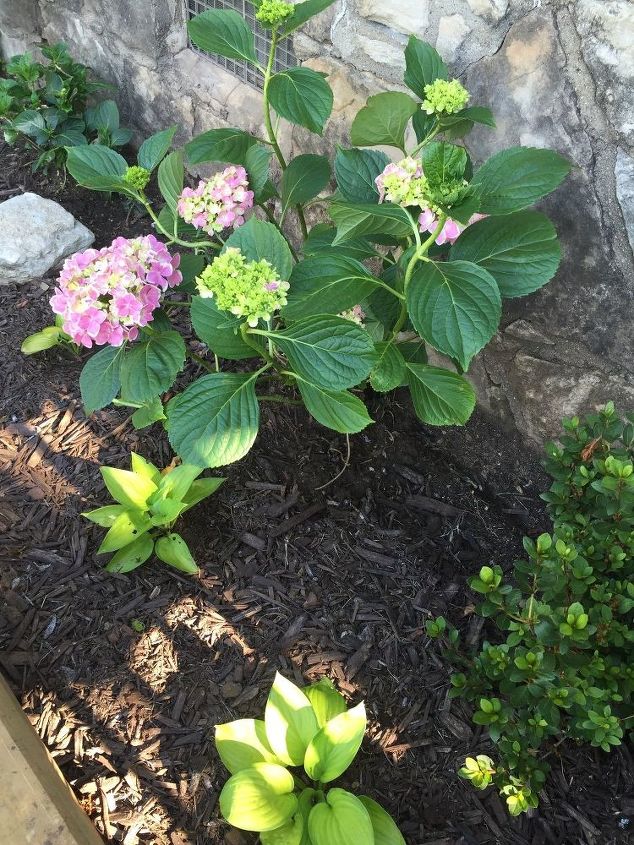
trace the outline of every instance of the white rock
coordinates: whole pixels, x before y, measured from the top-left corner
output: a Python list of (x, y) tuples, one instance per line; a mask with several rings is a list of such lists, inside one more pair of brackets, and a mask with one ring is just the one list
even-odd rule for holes
[(49, 270), (60, 265), (65, 257), (91, 245), (95, 236), (59, 204), (33, 193), (25, 193), (0, 203), (0, 285), (19, 284), (39, 278)]
[(506, 13), (509, 5), (508, 0), (467, 0), (468, 3), (473, 13), (480, 16), (486, 17), (495, 21), (499, 21)]
[(618, 149), (615, 167), (616, 189), (617, 198), (621, 207), (629, 240), (634, 252), (634, 159), (626, 154), (623, 150)]
[(428, 0), (380, 0), (358, 0), (358, 12), (367, 19), (384, 25), (396, 31), (407, 35), (412, 34), (423, 37), (425, 30), (429, 24), (429, 4)]
[(450, 16), (444, 16), (440, 18), (436, 47), (438, 51), (445, 60), (451, 62), (455, 60), (458, 49), (462, 44), (465, 38), (472, 30), (466, 23), (463, 16), (459, 14), (455, 14)]

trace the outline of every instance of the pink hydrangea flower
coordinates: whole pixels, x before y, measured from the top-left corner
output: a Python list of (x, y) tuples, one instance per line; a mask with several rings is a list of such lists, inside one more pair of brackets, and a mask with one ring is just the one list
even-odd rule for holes
[(94, 345), (108, 344), (119, 347), (125, 340), (135, 340), (138, 336), (138, 330), (149, 323), (164, 291), (179, 284), (183, 280), (179, 270), (180, 256), (170, 254), (166, 246), (152, 234), (131, 239), (116, 238), (110, 246), (99, 250), (91, 249), (73, 255), (65, 260), (55, 291), (50, 301), (52, 310), (63, 318), (62, 328), (77, 344), (90, 348)]
[(386, 201), (404, 206), (420, 204), (426, 183), (423, 173), (421, 162), (410, 157), (406, 158), (397, 163), (391, 163), (386, 166), (381, 174), (376, 177), (375, 183), (379, 192), (379, 203)]
[[(448, 217), (441, 231), (435, 241), (438, 246), (447, 243), (453, 244), (464, 230), (467, 227)], [(420, 231), (432, 233), (436, 230), (438, 223), (438, 219), (432, 210), (426, 207), (420, 215), (418, 220)], [(479, 220), (483, 219), (488, 215), (475, 213), (470, 218), (467, 225), (471, 225)]]
[(254, 193), (248, 189), (248, 181), (245, 167), (231, 165), (208, 180), (201, 180), (195, 189), (187, 187), (181, 193), (177, 208), (180, 216), (188, 223), (212, 235), (228, 228), (236, 228), (244, 223), (244, 215), (253, 205)]

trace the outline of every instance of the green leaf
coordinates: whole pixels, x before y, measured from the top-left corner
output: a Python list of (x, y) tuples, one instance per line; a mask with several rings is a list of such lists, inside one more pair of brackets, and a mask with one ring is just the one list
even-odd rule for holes
[(306, 67), (293, 67), (277, 73), (272, 77), (269, 87), (269, 100), (276, 113), (291, 122), (305, 127), (311, 131), (321, 135), (325, 124), (331, 113), (333, 104), (333, 92), (321, 74)]
[(493, 277), (479, 265), (464, 261), (438, 262), (427, 261), (415, 271), (407, 291), (407, 302), (410, 318), (418, 334), (436, 349), (448, 355), (459, 362), (463, 370), (467, 369), (472, 358), (491, 338), (497, 329), (501, 315), (501, 298), (499, 289)]
[(116, 552), (105, 568), (106, 571), (113, 573), (120, 573), (132, 571), (149, 559), (152, 554), (154, 547), (154, 542), (152, 538), (149, 534), (145, 533), (132, 543)]
[(438, 120), (435, 114), (429, 115), (420, 108), (414, 115), (412, 119), (412, 124), (418, 144), (424, 142), (436, 129), (438, 125)]
[(329, 721), (347, 710), (346, 702), (343, 696), (339, 693), (330, 679), (324, 676), (317, 682), (309, 686), (304, 688), (304, 692), (310, 701), (316, 716), (319, 728), (322, 728)]
[(285, 320), (293, 320), (317, 314), (337, 314), (358, 304), (376, 289), (377, 282), (364, 265), (352, 258), (334, 253), (324, 253), (305, 259), (296, 264), (290, 278), (290, 288), (288, 294), (288, 304), (281, 310)]
[(277, 672), (266, 703), (265, 714), (266, 735), (271, 749), (283, 764), (297, 766), (303, 763), (307, 747), (318, 730), (317, 720), (309, 700), (301, 689)]
[(116, 551), (133, 542), (139, 537), (149, 530), (152, 526), (151, 520), (144, 514), (138, 511), (127, 510), (117, 516), (97, 550), (97, 554), (101, 554)]
[(282, 176), (281, 191), (282, 206), (281, 212), (284, 217), (290, 206), (302, 204), (318, 195), (328, 183), (331, 174), (329, 160), (324, 156), (309, 154), (305, 154), (296, 157), (289, 163)]
[(554, 226), (545, 215), (534, 211), (525, 211), (499, 218), (493, 217), (482, 220), (466, 229), (450, 250), (450, 259), (471, 261), (486, 269), (495, 279), (503, 296), (509, 298), (522, 296), (538, 290), (554, 276), (561, 258), (561, 251)]
[(140, 408), (134, 411), (131, 418), (134, 428), (138, 430), (145, 428), (157, 422), (166, 418), (164, 412), (163, 405), (160, 398), (157, 396), (148, 401)]
[(155, 555), (162, 561), (176, 569), (187, 574), (197, 574), (199, 570), (197, 565), (191, 554), (188, 545), (178, 533), (171, 533), (157, 539), (155, 543), (154, 550)]
[(258, 261), (264, 258), (277, 269), (281, 279), (287, 280), (291, 273), (293, 261), (289, 246), (286, 240), (274, 224), (262, 221), (253, 216), (248, 221), (233, 232), (226, 242), (223, 251), (230, 247), (238, 247), (249, 261)]
[(408, 124), (411, 118), (420, 107), (409, 95), (398, 92), (385, 92), (369, 97), (366, 105), (357, 113), (351, 126), (350, 135), (353, 144), (360, 146), (389, 145), (404, 151), (405, 133)]
[(12, 127), (16, 130), (26, 135), (35, 139), (37, 143), (42, 143), (39, 138), (45, 140), (46, 136), (45, 132), (46, 124), (43, 115), (38, 111), (31, 109), (27, 109), (16, 116), (12, 122)]
[(62, 330), (56, 326), (48, 326), (42, 330), (25, 338), (20, 347), (23, 354), (30, 355), (40, 352), (58, 345), (61, 341)]
[(94, 131), (105, 130), (111, 133), (119, 128), (119, 112), (116, 103), (112, 100), (104, 100), (92, 107), (87, 108), (84, 113), (84, 118), (87, 129)]
[(326, 224), (318, 224), (310, 230), (309, 235), (303, 246), (304, 256), (310, 256), (326, 252), (346, 256), (361, 261), (367, 258), (376, 257), (378, 253), (371, 243), (362, 238), (350, 239), (339, 245), (333, 247), (332, 243), (336, 235), (337, 229)]
[(176, 209), (179, 197), (182, 192), (184, 183), (184, 173), (183, 156), (182, 149), (171, 153), (164, 158), (161, 162), (158, 169), (158, 182), (161, 193), (167, 204), (175, 215)]
[(480, 106), (476, 106), (466, 108), (456, 113), (449, 115), (442, 115), (441, 121), (443, 127), (450, 127), (468, 120), (471, 124), (476, 123), (495, 128), (496, 124), (492, 112), (489, 108)]
[(281, 34), (287, 35), (294, 31), (305, 23), (312, 17), (323, 11), (333, 4), (336, 0), (306, 0), (295, 5), (293, 15), (286, 20), (281, 28)]
[(255, 763), (261, 762), (280, 763), (268, 744), (264, 720), (241, 719), (228, 723), (216, 725), (215, 730), (215, 746), (222, 761), (228, 770), (233, 774), (244, 769), (249, 768)]
[(168, 152), (178, 127), (175, 125), (152, 135), (144, 141), (139, 149), (137, 157), (138, 165), (149, 171), (153, 171), (159, 164)]
[(207, 131), (196, 136), (185, 145), (185, 151), (189, 164), (196, 164), (210, 162), (217, 162), (230, 163), (238, 165), (245, 164), (246, 154), (251, 147), (257, 144), (257, 139), (245, 131), (234, 128), (220, 128)]
[(325, 315), (319, 315), (299, 320), (280, 332), (265, 332), (287, 356), (291, 368), (300, 376), (313, 384), (335, 391), (342, 390), (360, 383), (368, 376), (374, 362), (374, 347), (370, 337), (363, 329), (345, 318)]
[(242, 319), (230, 313), (217, 308), (214, 299), (195, 296), (192, 298), (191, 313), (192, 325), (197, 335), (210, 349), (214, 353), (220, 357), (232, 360), (240, 360), (256, 357), (257, 352), (243, 341), (239, 329)]
[(489, 159), (474, 175), (473, 184), (481, 186), (480, 212), (491, 215), (503, 215), (523, 210), (554, 190), (565, 178), (571, 170), (571, 162), (552, 150), (526, 147), (514, 147), (500, 152)]
[(187, 506), (185, 510), (189, 509), (215, 492), (225, 482), (226, 478), (210, 477), (205, 478), (200, 478), (194, 481), (183, 498), (183, 503)]
[(406, 372), (405, 361), (398, 347), (388, 342), (380, 342), (375, 345), (378, 358), (370, 375), (370, 383), (373, 389), (381, 393), (392, 391), (401, 385)]
[(339, 192), (343, 199), (353, 203), (378, 203), (379, 193), (375, 181), (389, 163), (389, 158), (383, 151), (363, 149), (345, 149), (338, 147), (334, 164), (335, 175)]
[(245, 456), (254, 443), (259, 428), (259, 409), (255, 393), (256, 376), (252, 374), (219, 373), (203, 376), (188, 386), (183, 392), (172, 399), (167, 405), (168, 437), (174, 449), (186, 462), (200, 466), (218, 467), (232, 463)]
[(102, 527), (110, 528), (113, 524), (116, 518), (122, 514), (127, 509), (122, 505), (117, 504), (102, 507), (89, 512), (82, 513), (81, 515), (90, 521)]
[(100, 470), (106, 486), (115, 501), (132, 509), (146, 510), (149, 497), (158, 490), (157, 485), (147, 478), (134, 472), (113, 467), (103, 466)]
[(64, 146), (69, 147), (87, 145), (88, 142), (86, 137), (81, 130), (69, 128), (70, 129), (63, 129), (54, 135), (52, 141), (56, 147)]
[(255, 49), (253, 34), (243, 17), (234, 10), (212, 9), (200, 14), (190, 20), (187, 27), (191, 39), (197, 47), (207, 52), (217, 54), (228, 58), (241, 59), (253, 64), (257, 64), (257, 55)]
[(330, 205), (329, 214), (337, 225), (337, 234), (333, 246), (357, 236), (384, 235), (392, 235), (398, 238), (405, 238), (412, 234), (412, 222), (408, 214), (403, 208), (386, 203), (381, 205), (335, 202)]
[(183, 279), (178, 288), (179, 293), (185, 292), (192, 293), (196, 291), (195, 278), (201, 274), (205, 266), (206, 262), (204, 255), (191, 252), (181, 253), (181, 260), (178, 268), (182, 275)]
[(467, 166), (468, 158), (466, 150), (462, 147), (444, 142), (432, 142), (424, 147), (421, 153), (421, 158), (425, 176), (432, 186), (440, 186), (446, 183), (455, 181), (463, 178)]
[(88, 359), (82, 370), (80, 377), (80, 390), (86, 413), (89, 414), (110, 404), (120, 390), (120, 372), (124, 346), (118, 347), (107, 346)]
[(169, 498), (176, 501), (181, 501), (193, 483), (202, 472), (202, 468), (192, 465), (183, 463), (166, 471), (161, 475), (158, 483), (159, 489), (156, 495), (152, 498), (151, 507), (154, 508), (155, 503), (162, 499)]
[(366, 727), (366, 717), (364, 704), (362, 702), (355, 707), (332, 718), (315, 734), (307, 748), (304, 760), (304, 767), (311, 780), (327, 783), (339, 777), (352, 763), (361, 745)]
[(260, 836), (261, 845), (311, 845), (308, 834), (308, 817), (315, 799), (316, 791), (311, 788), (304, 788), (299, 796), (297, 810), (291, 819), (283, 826), (272, 831), (262, 832)]
[(244, 157), (244, 165), (247, 171), (249, 185), (250, 189), (254, 191), (256, 203), (262, 201), (272, 183), (270, 181), (270, 162), (273, 152), (272, 148), (261, 144), (254, 144), (248, 148)]
[(282, 826), (296, 812), (298, 803), (297, 798), (293, 793), (294, 783), (293, 775), (281, 766), (272, 763), (262, 762), (234, 774), (226, 783), (221, 792), (219, 800), (221, 813), (229, 823), (243, 830), (258, 832), (274, 830)]
[(131, 468), (133, 472), (148, 479), (158, 486), (161, 480), (161, 473), (157, 467), (152, 463), (144, 458), (139, 454), (135, 452), (131, 452)]
[(437, 79), (448, 79), (448, 70), (440, 55), (430, 44), (419, 39), (414, 36), (410, 36), (405, 52), (405, 58), (406, 68), (404, 76), (404, 82), (421, 100), (425, 98), (424, 87)]
[(396, 824), (390, 815), (376, 802), (368, 796), (359, 796), (359, 800), (363, 805), (368, 813), (372, 824), (374, 835), (374, 845), (407, 845)]
[(104, 145), (91, 145), (71, 146), (66, 148), (67, 159), (66, 164), (67, 169), (79, 185), (99, 191), (117, 191), (130, 194), (128, 187), (122, 178), (128, 166), (126, 160), (119, 154)]
[(445, 369), (432, 367), (422, 364), (408, 362), (408, 381), (415, 411), (420, 420), (431, 425), (464, 425), (471, 415), (475, 406), (475, 393), (469, 382), (457, 374)]
[(307, 410), (320, 424), (340, 433), (357, 433), (373, 422), (363, 402), (356, 396), (346, 391), (339, 391), (329, 390), (296, 376), (297, 385)]
[(129, 349), (122, 362), (121, 371), (122, 394), (127, 401), (142, 403), (148, 402), (171, 387), (184, 364), (186, 356), (186, 349), (184, 341), (179, 332), (174, 331), (152, 333), (147, 340), (136, 344)]
[(311, 810), (308, 821), (308, 829), (312, 845), (374, 845), (374, 837), (372, 824), (367, 810), (358, 798), (343, 789), (333, 788), (327, 793), (325, 802), (318, 803)]

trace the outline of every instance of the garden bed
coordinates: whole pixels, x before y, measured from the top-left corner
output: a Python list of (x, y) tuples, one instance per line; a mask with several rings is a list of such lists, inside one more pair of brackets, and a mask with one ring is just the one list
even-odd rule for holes
[[(365, 698), (371, 727), (347, 782), (380, 800), (396, 818), (408, 842), (441, 845), (484, 843), (627, 843), (629, 815), (634, 814), (634, 768), (626, 746), (607, 754), (562, 744), (551, 756), (552, 770), (538, 811), (511, 820), (495, 792), (477, 793), (455, 774), (467, 753), (488, 751), (488, 744), (460, 704), (447, 699), (449, 669), (423, 627), (430, 615), (444, 614), (475, 643), (486, 634), (472, 614), (473, 595), (466, 587), (466, 576), (492, 560), (508, 571), (526, 533), (534, 537), (549, 526), (538, 497), (547, 484), (536, 457), (517, 439), (477, 413), (463, 430), (423, 427), (400, 396), (366, 398), (376, 424), (354, 438), (346, 468), (346, 439), (315, 424), (301, 408), (265, 407), (260, 435), (246, 459), (227, 469), (228, 483), (182, 521), (182, 532), (203, 572), (200, 579), (181, 577), (155, 561), (128, 575), (107, 575), (95, 553), (101, 532), (82, 519), (79, 512), (106, 503), (99, 465), (126, 466), (131, 448), (164, 466), (172, 455), (160, 425), (136, 433), (121, 409), (84, 416), (77, 386), (81, 361), (54, 351), (28, 359), (19, 352), (21, 339), (49, 322), (50, 277), (19, 289), (0, 287), (0, 342), (5, 353), (0, 408), (0, 550), (3, 608), (0, 618), (0, 660), (25, 709), (107, 841), (175, 845), (250, 841), (218, 819), (217, 798), (226, 774), (213, 748), (214, 724), (260, 713), (276, 668), (302, 683), (328, 674), (353, 701)], [(0, 198), (29, 189), (57, 200), (96, 233), (96, 247), (149, 230), (149, 222), (117, 196), (111, 199), (41, 175), (33, 177), (19, 152), (0, 149)]]

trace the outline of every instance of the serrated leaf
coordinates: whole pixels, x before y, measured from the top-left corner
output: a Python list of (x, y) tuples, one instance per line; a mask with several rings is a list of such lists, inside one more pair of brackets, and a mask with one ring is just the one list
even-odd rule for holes
[(431, 425), (464, 425), (471, 415), (475, 406), (475, 393), (469, 382), (458, 374), (445, 369), (432, 367), (422, 364), (408, 362), (408, 382), (415, 411), (420, 420)]
[(369, 814), (372, 825), (374, 836), (374, 845), (407, 845), (396, 824), (390, 815), (375, 801), (367, 796), (359, 796), (359, 799)]
[(391, 391), (397, 388), (402, 382), (406, 372), (405, 361), (398, 347), (389, 342), (379, 342), (375, 346), (378, 357), (370, 376), (370, 383), (373, 389), (382, 393)]
[(134, 472), (113, 467), (101, 467), (100, 471), (109, 492), (116, 501), (129, 508), (142, 510), (146, 509), (149, 497), (158, 489), (156, 484), (147, 478)]
[(405, 52), (405, 58), (406, 68), (404, 76), (404, 82), (421, 100), (425, 98), (424, 87), (437, 79), (448, 79), (448, 70), (439, 53), (430, 44), (419, 39), (414, 36), (410, 36)]
[(119, 550), (111, 559), (105, 568), (106, 571), (113, 573), (122, 573), (132, 571), (149, 559), (152, 554), (154, 547), (154, 542), (150, 535), (145, 533), (131, 544)]
[(213, 53), (229, 58), (240, 59), (257, 65), (257, 55), (255, 49), (253, 34), (245, 20), (237, 11), (224, 9), (211, 9), (196, 16), (189, 21), (187, 28), (190, 36), (195, 45), (206, 52)]
[(358, 798), (343, 789), (333, 788), (326, 793), (325, 802), (317, 803), (311, 810), (308, 821), (308, 829), (312, 845), (374, 845), (374, 836), (369, 814)]
[(303, 126), (316, 133), (321, 135), (325, 124), (331, 114), (333, 103), (333, 92), (323, 76), (307, 67), (293, 67), (277, 73), (272, 77), (269, 87), (269, 100), (276, 113), (291, 122)]
[(500, 152), (488, 159), (474, 175), (472, 184), (480, 186), (480, 212), (491, 215), (503, 215), (523, 210), (551, 192), (562, 182), (571, 170), (571, 162), (552, 150), (526, 147), (514, 147)]
[(254, 191), (256, 203), (264, 201), (263, 198), (270, 189), (272, 183), (270, 181), (270, 161), (273, 153), (272, 148), (261, 144), (255, 144), (248, 148), (244, 157), (244, 165), (247, 171), (249, 185), (250, 189)]
[(283, 35), (288, 35), (299, 27), (306, 23), (309, 19), (323, 11), (333, 4), (336, 0), (304, 0), (304, 2), (296, 3), (293, 14), (282, 24), (281, 31)]
[(339, 714), (330, 720), (315, 734), (307, 748), (304, 760), (304, 768), (311, 779), (318, 782), (327, 783), (339, 777), (352, 763), (361, 745), (366, 727), (366, 716), (364, 704), (363, 702), (348, 711)]
[(184, 174), (183, 155), (182, 150), (177, 150), (166, 156), (161, 162), (158, 169), (158, 182), (161, 193), (172, 213), (176, 214), (177, 203), (182, 192), (184, 183)]
[(325, 224), (318, 224), (310, 230), (309, 235), (303, 246), (304, 256), (310, 256), (327, 252), (333, 254), (343, 255), (361, 261), (367, 258), (376, 257), (378, 254), (374, 246), (368, 241), (362, 238), (352, 238), (341, 244), (332, 246), (337, 232), (336, 228)]
[(340, 391), (329, 390), (296, 376), (297, 385), (307, 410), (316, 420), (326, 427), (338, 432), (348, 434), (357, 433), (373, 422), (363, 402), (356, 396), (344, 390)]
[(420, 107), (409, 95), (398, 92), (385, 92), (369, 97), (366, 105), (357, 113), (351, 126), (350, 135), (353, 144), (360, 146), (389, 145), (404, 150), (405, 131), (411, 118)]
[(66, 147), (66, 167), (75, 180), (79, 185), (99, 191), (117, 191), (129, 194), (129, 186), (124, 182), (123, 177), (128, 166), (126, 160), (119, 154), (104, 145), (91, 145), (72, 146)]
[(233, 232), (224, 245), (222, 252), (231, 247), (239, 248), (249, 261), (258, 261), (264, 258), (277, 269), (281, 279), (285, 280), (289, 278), (293, 266), (292, 256), (287, 241), (276, 226), (271, 223), (262, 221), (253, 216), (248, 221)]
[(303, 763), (307, 747), (318, 729), (316, 718), (309, 700), (302, 690), (278, 672), (270, 691), (265, 708), (265, 724), (267, 740), (272, 751), (284, 764), (297, 766)]
[(152, 135), (142, 143), (137, 155), (137, 161), (139, 165), (149, 171), (153, 171), (160, 163), (167, 153), (170, 147), (178, 127), (175, 125)]
[(368, 376), (375, 359), (374, 347), (370, 337), (363, 329), (345, 318), (325, 315), (319, 315), (299, 320), (282, 331), (265, 333), (285, 354), (293, 371), (308, 381), (330, 390), (342, 390), (360, 383)]
[(197, 335), (210, 349), (214, 353), (220, 357), (232, 360), (240, 360), (256, 357), (257, 352), (243, 341), (239, 329), (243, 320), (228, 312), (218, 309), (213, 299), (194, 296), (192, 300), (191, 315), (192, 324)]
[(421, 153), (421, 159), (425, 176), (432, 186), (439, 186), (463, 178), (467, 166), (468, 158), (466, 150), (462, 147), (444, 142), (432, 142), (425, 146)]
[(166, 331), (151, 334), (147, 340), (133, 345), (126, 353), (121, 366), (121, 375), (122, 393), (126, 400), (144, 404), (170, 388), (184, 364), (186, 356), (186, 347), (183, 339), (177, 331)]
[(252, 719), (241, 719), (227, 723), (216, 725), (215, 730), (215, 746), (222, 761), (228, 770), (233, 774), (249, 767), (258, 762), (280, 763), (271, 749), (266, 736), (265, 721)]
[(375, 181), (389, 163), (389, 158), (383, 151), (363, 149), (346, 149), (338, 148), (335, 159), (334, 166), (335, 175), (339, 192), (343, 199), (353, 203), (378, 203), (379, 193)]
[(554, 276), (561, 258), (561, 251), (554, 226), (545, 215), (534, 211), (523, 211), (508, 216), (488, 218), (470, 226), (464, 231), (450, 250), (450, 259), (471, 261), (486, 269), (495, 278), (503, 297), (519, 297), (536, 291), (548, 282)]
[(219, 800), (222, 815), (231, 824), (243, 830), (260, 832), (274, 830), (282, 826), (297, 811), (298, 801), (293, 793), (294, 785), (293, 776), (282, 766), (271, 763), (255, 763), (252, 767), (239, 771), (228, 780), (222, 789)]
[(290, 206), (304, 203), (318, 195), (328, 183), (331, 174), (329, 160), (324, 156), (309, 154), (303, 154), (290, 161), (282, 176), (281, 191), (282, 206), (281, 211), (283, 217)]
[(257, 139), (245, 131), (234, 128), (220, 128), (207, 131), (196, 136), (184, 146), (187, 159), (190, 164), (196, 164), (210, 162), (219, 162), (244, 165), (247, 153), (250, 148), (257, 144)]
[(153, 397), (140, 408), (136, 409), (132, 415), (132, 423), (134, 428), (138, 430), (148, 427), (154, 423), (165, 419), (163, 404), (159, 397)]
[(203, 376), (188, 386), (183, 392), (172, 399), (167, 405), (168, 437), (174, 449), (186, 462), (200, 466), (217, 467), (238, 461), (249, 451), (257, 435), (259, 424), (259, 409), (255, 393), (255, 374), (244, 374), (220, 373)]
[(386, 203), (381, 205), (335, 202), (330, 205), (329, 214), (337, 225), (337, 234), (333, 242), (334, 246), (357, 236), (386, 235), (392, 235), (398, 238), (404, 238), (412, 235), (412, 224), (409, 215), (403, 208)]
[(376, 289), (378, 283), (364, 265), (352, 258), (335, 254), (324, 253), (304, 259), (294, 266), (290, 279), (290, 286), (287, 305), (281, 311), (285, 320), (293, 320), (317, 314), (337, 314), (358, 304)]
[(120, 375), (121, 363), (123, 356), (124, 346), (116, 347), (108, 346), (93, 355), (85, 364), (80, 375), (80, 389), (83, 402), (87, 415), (111, 403), (118, 393), (121, 385)]
[(436, 349), (448, 355), (459, 362), (463, 370), (467, 369), (472, 358), (491, 338), (497, 329), (501, 315), (501, 296), (494, 278), (480, 266), (467, 261), (435, 262), (429, 261), (419, 266), (412, 278), (407, 291), (407, 303), (410, 318), (418, 334)]

